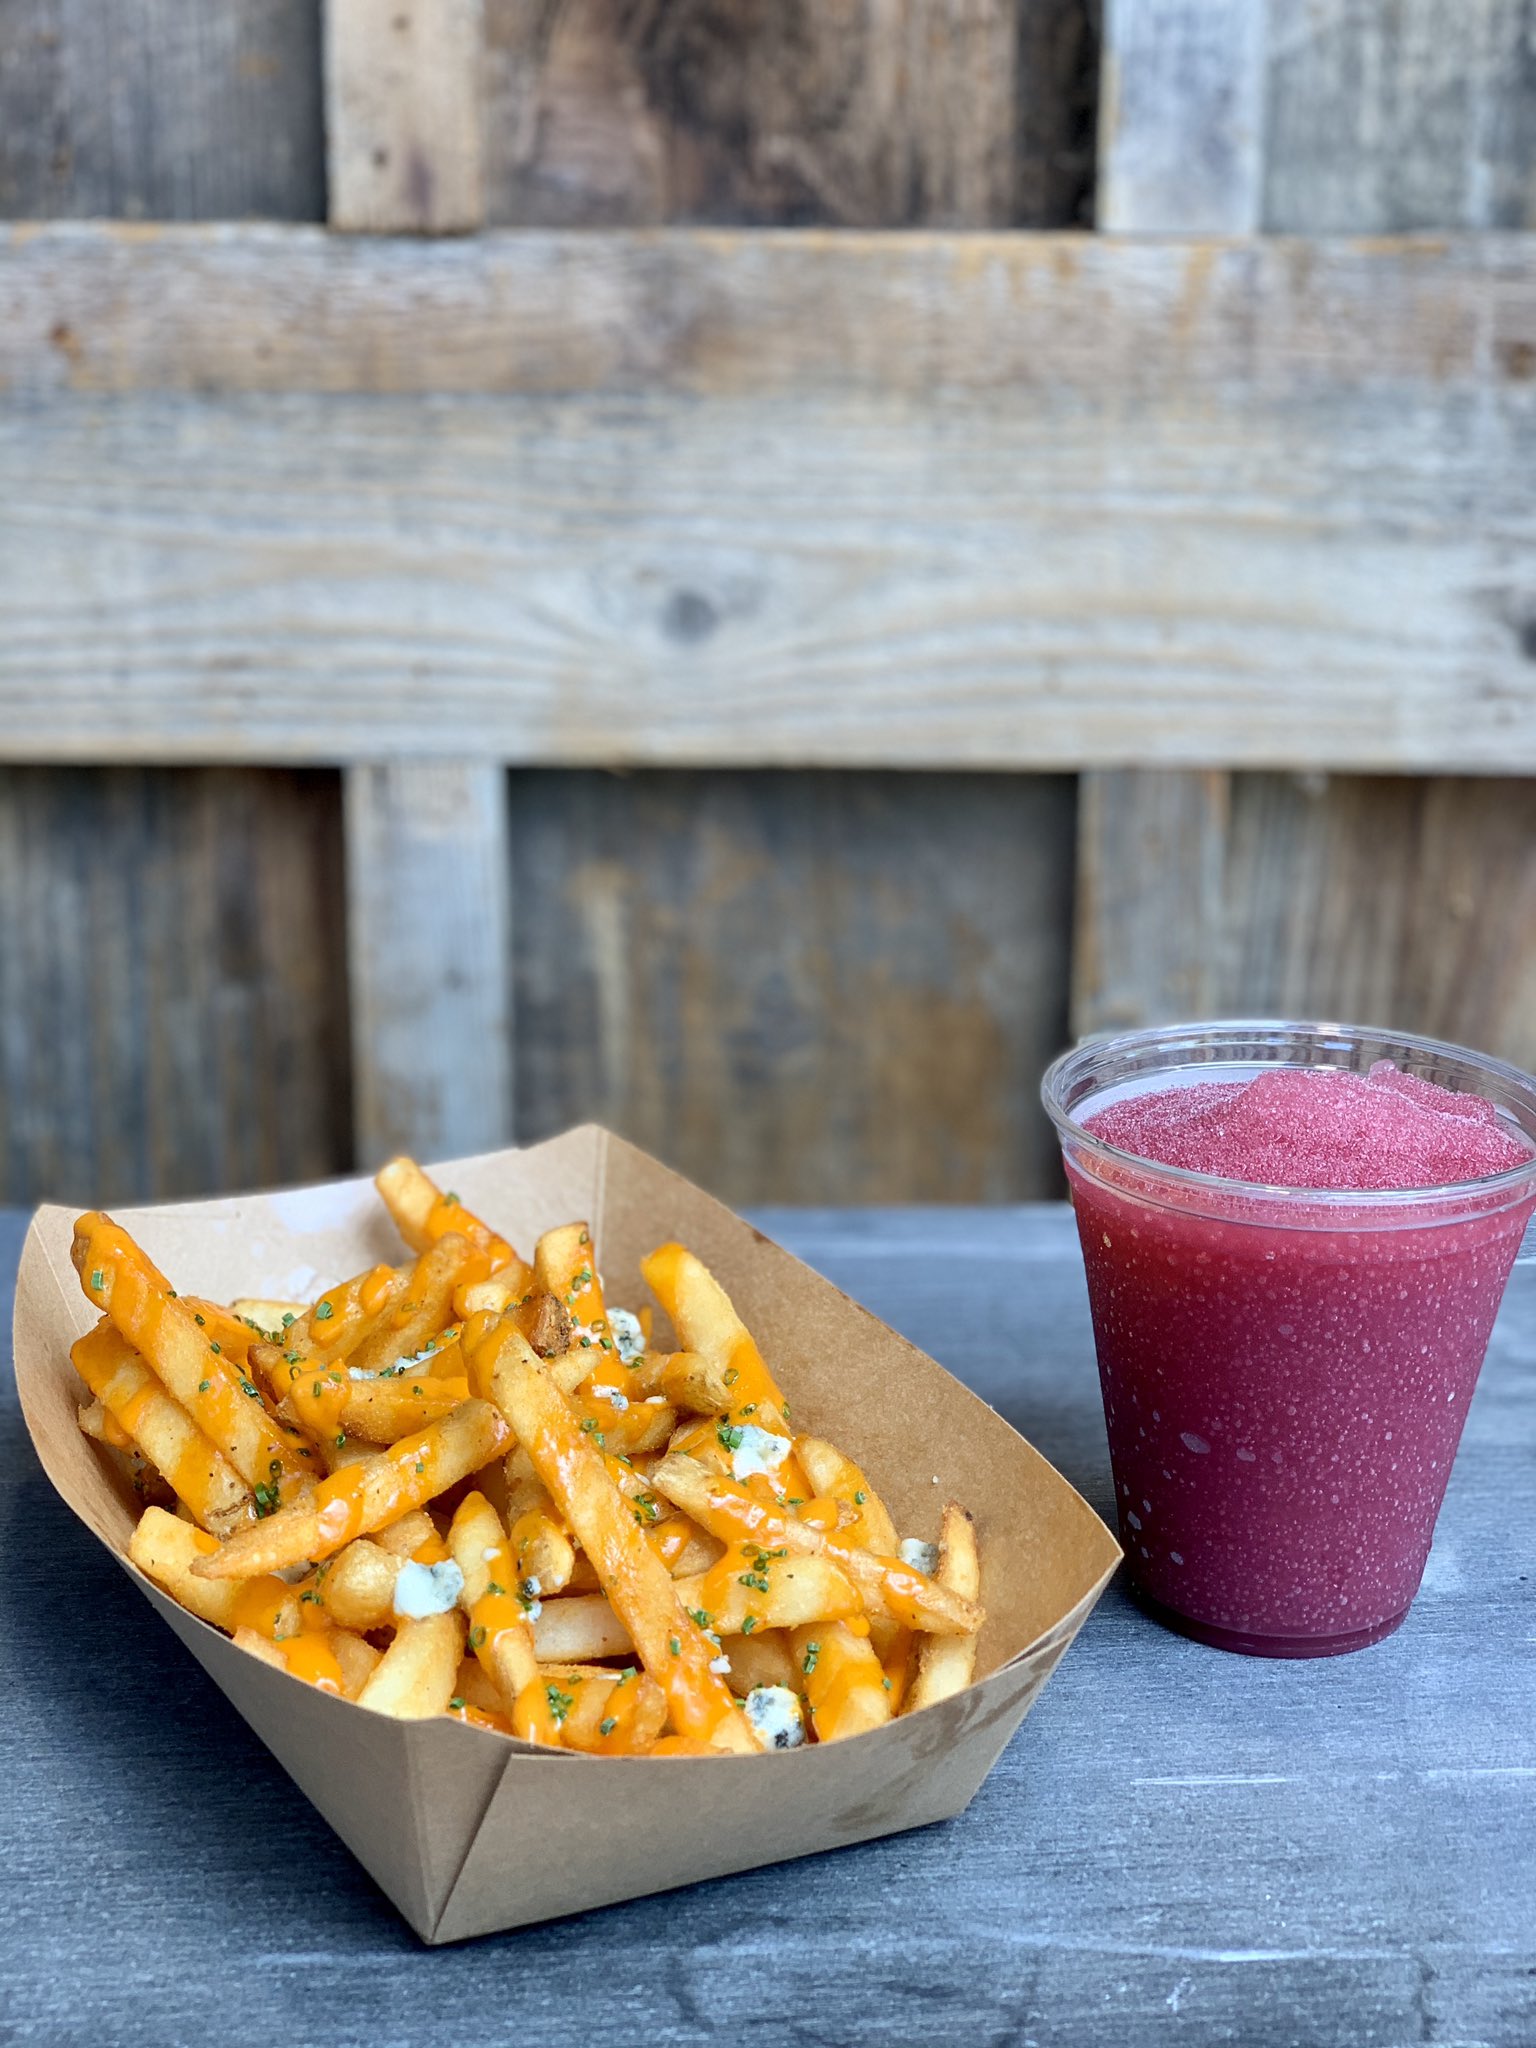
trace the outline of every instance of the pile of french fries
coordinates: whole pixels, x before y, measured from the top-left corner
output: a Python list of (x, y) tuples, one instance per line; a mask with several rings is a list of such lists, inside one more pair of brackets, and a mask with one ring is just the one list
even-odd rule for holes
[(266, 1661), (325, 1691), (399, 1718), (445, 1714), (537, 1744), (605, 1755), (717, 1755), (843, 1739), (950, 1696), (971, 1681), (982, 1614), (975, 1526), (962, 1506), (945, 1506), (937, 1544), (902, 1539), (865, 1473), (828, 1441), (794, 1431), (783, 1393), (722, 1287), (686, 1247), (666, 1243), (641, 1263), (679, 1348), (659, 1348), (650, 1311), (608, 1308), (588, 1226), (574, 1222), (541, 1235), (529, 1262), (407, 1158), (382, 1169), (376, 1184), (411, 1258), (357, 1275), (307, 1303), (182, 1297), (123, 1229), (96, 1211), (77, 1219), (72, 1257), (100, 1321), (71, 1351), (88, 1393), (80, 1426), (123, 1465), (144, 1505), (129, 1547), (133, 1562), (179, 1603)]

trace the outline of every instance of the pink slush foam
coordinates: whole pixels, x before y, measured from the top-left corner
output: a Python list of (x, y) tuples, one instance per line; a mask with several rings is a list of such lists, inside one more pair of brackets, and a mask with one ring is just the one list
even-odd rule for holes
[(1277, 1067), (1248, 1082), (1209, 1082), (1122, 1100), (1088, 1117), (1086, 1125), (1097, 1137), (1139, 1157), (1174, 1167), (1253, 1183), (1315, 1190), (1364, 1191), (1430, 1187), (1480, 1178), (1519, 1166), (1531, 1157), (1526, 1145), (1499, 1123), (1494, 1106), (1475, 1096), (1453, 1094), (1381, 1060), (1366, 1078), (1347, 1071)]

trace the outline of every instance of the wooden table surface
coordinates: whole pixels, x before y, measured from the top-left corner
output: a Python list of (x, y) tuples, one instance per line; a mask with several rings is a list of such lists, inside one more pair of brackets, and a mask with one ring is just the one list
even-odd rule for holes
[[(945, 1826), (439, 1952), (425, 1950), (41, 1477), (4, 1374), (3, 1785), (0, 1813), (0, 2042), (407, 2045), (761, 2042), (1111, 2045), (1513, 2043), (1536, 2043), (1536, 1270), (1529, 1251), (1513, 1280), (1469, 1422), (1422, 1593), (1399, 1635), (1355, 1656), (1307, 1665), (1233, 1658), (1165, 1634), (1113, 1587), (968, 1813)], [(971, 1381), (1102, 1509), (1110, 1486), (1084, 1290), (1069, 1213), (1051, 1209), (759, 1213), (765, 1228)], [(0, 1271), (8, 1295), (24, 1219), (0, 1213)]]

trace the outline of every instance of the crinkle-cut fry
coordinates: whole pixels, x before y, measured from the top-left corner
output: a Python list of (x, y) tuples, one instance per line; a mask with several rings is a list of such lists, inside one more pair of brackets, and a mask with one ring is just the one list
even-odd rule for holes
[(528, 1614), (539, 1597), (519, 1576), (507, 1533), (493, 1507), (482, 1494), (472, 1491), (461, 1501), (448, 1531), (448, 1550), (464, 1576), (461, 1603), (468, 1618), (468, 1645), (509, 1707), (539, 1673)]
[(728, 1548), (718, 1563), (707, 1572), (674, 1582), (679, 1598), (701, 1624), (719, 1635), (752, 1634), (756, 1629), (789, 1628), (821, 1620), (845, 1619), (862, 1614), (863, 1604), (851, 1581), (826, 1556), (770, 1556), (753, 1543)]
[(588, 1442), (567, 1399), (544, 1376), (535, 1355), (515, 1327), (503, 1326), (488, 1342), (496, 1347), (491, 1383), (502, 1414), (528, 1452), (567, 1525), (592, 1560), (610, 1601), (631, 1635), (643, 1664), (661, 1687), (675, 1728), (744, 1754), (760, 1747), (744, 1716), (711, 1664), (715, 1650), (678, 1601), (671, 1577), (648, 1543), (611, 1479), (600, 1452)]
[(405, 1244), (418, 1254), (425, 1253), (442, 1237), (453, 1232), (465, 1238), (487, 1262), (486, 1274), (518, 1259), (511, 1245), (461, 1204), (456, 1193), (442, 1191), (415, 1161), (402, 1154), (388, 1162), (375, 1174), (375, 1184)]
[(539, 1663), (577, 1663), (635, 1654), (631, 1636), (603, 1593), (563, 1595), (541, 1603), (541, 1611), (532, 1622), (535, 1649)]
[(668, 1712), (666, 1697), (651, 1676), (633, 1667), (622, 1673), (548, 1665), (518, 1695), (512, 1718), (514, 1732), (525, 1739), (593, 1754), (624, 1755), (645, 1754), (664, 1729)]
[(313, 1589), (317, 1604), (338, 1626), (366, 1632), (393, 1622), (395, 1585), (404, 1560), (366, 1537), (357, 1539), (317, 1568)]
[(446, 1712), (464, 1647), (465, 1627), (463, 1616), (456, 1610), (402, 1622), (394, 1638), (358, 1694), (357, 1704), (397, 1718), (424, 1718)]
[(882, 1725), (893, 1717), (891, 1692), (879, 1660), (867, 1638), (854, 1633), (844, 1621), (811, 1624), (791, 1632), (791, 1650), (802, 1671), (802, 1686), (818, 1741), (840, 1740)]
[(837, 1541), (885, 1556), (897, 1556), (900, 1542), (892, 1518), (861, 1468), (833, 1444), (809, 1435), (795, 1438), (795, 1455), (817, 1497), (836, 1500), (851, 1511), (851, 1518), (840, 1525)]
[(235, 1534), (216, 1556), (200, 1561), (198, 1570), (209, 1577), (242, 1576), (330, 1557), (358, 1536), (381, 1529), (478, 1469), (505, 1446), (509, 1431), (492, 1404), (469, 1400), (424, 1431), (329, 1475), (302, 1501)]
[(292, 1325), (309, 1312), (309, 1304), (301, 1301), (242, 1296), (229, 1304), (229, 1312), (257, 1338), (280, 1344)]
[(751, 1540), (767, 1551), (783, 1546), (797, 1554), (824, 1553), (850, 1577), (872, 1616), (879, 1613), (916, 1629), (947, 1635), (968, 1635), (977, 1633), (985, 1616), (976, 1604), (894, 1557), (880, 1557), (828, 1537), (819, 1529), (763, 1502), (744, 1485), (674, 1452), (653, 1473), (653, 1486), (728, 1545)]
[(253, 1491), (258, 1512), (298, 1496), (312, 1481), (297, 1451), (306, 1449), (269, 1414), (254, 1384), (239, 1366), (226, 1367), (219, 1340), (208, 1338), (189, 1307), (167, 1289), (164, 1279), (125, 1231), (100, 1212), (88, 1212), (77, 1219), (71, 1253), (86, 1294), (107, 1316), (204, 1434)]
[(794, 1658), (788, 1634), (782, 1630), (767, 1630), (747, 1635), (732, 1635), (721, 1645), (730, 1665), (728, 1677), (732, 1692), (742, 1697), (755, 1688), (777, 1686), (804, 1693), (804, 1675)]
[[(915, 1672), (905, 1702), (905, 1711), (914, 1712), (963, 1690), (974, 1677), (977, 1639), (975, 1633), (965, 1636), (924, 1636), (918, 1641)], [(948, 1502), (943, 1511), (937, 1581), (971, 1602), (980, 1599), (980, 1562), (973, 1517), (959, 1503)]]
[(110, 1321), (104, 1320), (72, 1347), (71, 1357), (84, 1382), (117, 1426), (164, 1477), (201, 1526), (219, 1537), (252, 1517), (252, 1491)]
[(747, 1419), (775, 1433), (790, 1435), (785, 1398), (726, 1292), (704, 1264), (684, 1246), (669, 1242), (641, 1261), (642, 1273), (671, 1320), (683, 1347), (716, 1365), (730, 1394), (730, 1414), (733, 1420)]
[(128, 1553), (130, 1560), (186, 1610), (230, 1633), (243, 1626), (266, 1638), (294, 1636), (300, 1632), (300, 1604), (297, 1591), (276, 1577), (214, 1581), (197, 1576), (192, 1568), (197, 1558), (211, 1554), (218, 1548), (216, 1538), (161, 1508), (151, 1506), (144, 1511), (130, 1538)]

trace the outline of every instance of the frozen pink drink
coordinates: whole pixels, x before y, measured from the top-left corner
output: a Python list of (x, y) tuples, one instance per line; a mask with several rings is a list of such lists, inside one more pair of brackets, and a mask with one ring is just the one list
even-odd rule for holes
[[(1223, 1647), (1279, 1656), (1323, 1655), (1362, 1646), (1395, 1629), (1417, 1591), (1452, 1461), (1508, 1274), (1536, 1197), (1536, 1146), (1510, 1103), (1440, 1085), (1407, 1065), (1422, 1042), (1340, 1032), (1356, 1065), (1284, 1064), (1254, 1053), (1255, 1025), (1227, 1061), (1219, 1044), (1184, 1066), (1146, 1069), (1055, 1103), (1086, 1266), (1122, 1539), (1137, 1592), (1178, 1628)], [(1115, 1071), (1103, 1044), (1067, 1056), (1052, 1073), (1072, 1064)], [(1499, 1069), (1530, 1095), (1525, 1114), (1536, 1127), (1536, 1092), (1512, 1069)], [(1181, 1040), (1206, 1046), (1225, 1027), (1191, 1027)], [(1442, 1067), (1477, 1057), (1438, 1047)], [(1123, 1045), (1179, 1037), (1151, 1032)], [(1380, 1043), (1402, 1059), (1368, 1057)]]

